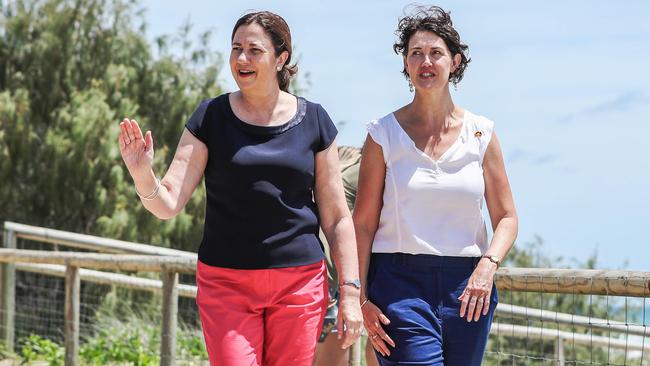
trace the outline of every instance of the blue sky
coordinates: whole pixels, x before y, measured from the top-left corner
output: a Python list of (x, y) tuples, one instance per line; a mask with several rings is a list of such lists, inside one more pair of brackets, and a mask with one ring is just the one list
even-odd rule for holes
[[(493, 120), (502, 145), (520, 219), (519, 243), (530, 241), (538, 233), (544, 240), (547, 255), (584, 259), (597, 250), (600, 267), (650, 270), (650, 118), (650, 1), (536, 1), (441, 1), (436, 4), (450, 11), (455, 25), (469, 49), (472, 60), (457, 91), (453, 92), (455, 103)], [(147, 1), (141, 3), (147, 10), (148, 38), (173, 33), (189, 18), (195, 32), (213, 29), (212, 48), (227, 57), (230, 47), (230, 34), (235, 21), (248, 9), (271, 10), (283, 16), (290, 26), (296, 51), (300, 56), (300, 78), (308, 72), (311, 86), (305, 96), (309, 99), (321, 103), (340, 126), (339, 145), (360, 146), (365, 136), (365, 122), (384, 115), (409, 102), (412, 96), (401, 73), (401, 58), (392, 52), (396, 21), (410, 1), (293, 1)], [(228, 90), (234, 90), (235, 86), (226, 66), (220, 78)]]

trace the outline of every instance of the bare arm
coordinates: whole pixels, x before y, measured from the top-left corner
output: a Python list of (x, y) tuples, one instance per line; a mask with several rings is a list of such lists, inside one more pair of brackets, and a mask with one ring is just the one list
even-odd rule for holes
[[(485, 187), (485, 197), (494, 233), (492, 240), (486, 254), (496, 256), (502, 259), (508, 252), (514, 243), (518, 228), (518, 220), (501, 150), (496, 134), (494, 134), (487, 148), (483, 163)], [(469, 279), (467, 287), (461, 296), (460, 317), (466, 316), (468, 321), (473, 320), (477, 321), (481, 314), (486, 315), (489, 309), (494, 276), (498, 265), (483, 257), (479, 262)]]
[(386, 170), (381, 146), (379, 145), (368, 135), (364, 144), (360, 166), (358, 187), (353, 216), (354, 223), (357, 240), (357, 245), (360, 273), (360, 277), (362, 284), (362, 300), (367, 299), (366, 288), (367, 275), (373, 239), (378, 226), (382, 204), (384, 185)]
[(518, 219), (511, 190), (505, 168), (502, 152), (496, 134), (493, 134), (492, 138), (486, 152), (483, 163), (485, 186), (485, 198), (494, 233), (490, 246), (487, 253), (493, 255), (504, 258), (514, 243), (517, 235), (518, 227)]
[[(319, 211), (322, 229), (330, 246), (331, 254), (336, 266), (341, 282), (358, 279), (358, 268), (354, 229), (351, 215), (346, 202), (342, 183), (336, 144), (334, 141), (327, 149), (316, 154), (315, 163), (315, 198)], [(355, 342), (359, 338), (362, 319), (359, 304), (359, 290), (349, 286), (341, 286), (341, 297), (339, 311), (338, 334), (344, 337), (341, 347), (346, 348)], [(343, 333), (343, 322), (344, 322), (347, 330)]]
[(381, 146), (368, 135), (364, 144), (359, 175), (359, 183), (353, 216), (357, 241), (360, 271), (362, 286), (362, 293), (364, 324), (368, 332), (369, 340), (374, 348), (384, 356), (390, 355), (390, 350), (387, 343), (395, 348), (395, 343), (384, 331), (381, 324), (388, 325), (390, 321), (367, 297), (367, 278), (373, 240), (379, 224), (381, 210), (383, 203), (383, 195), (386, 172), (386, 167)]
[[(154, 200), (141, 200), (144, 206), (157, 217), (161, 219), (168, 219), (174, 217), (184, 208), (202, 177), (207, 163), (208, 153), (207, 146), (186, 130), (181, 137), (173, 160), (167, 172), (161, 181), (158, 194)], [(153, 159), (153, 139), (150, 131), (143, 135), (136, 121), (126, 119), (120, 124), (121, 130), (119, 139), (121, 154), (134, 181), (137, 191), (146, 196), (156, 190), (156, 177), (151, 166)]]

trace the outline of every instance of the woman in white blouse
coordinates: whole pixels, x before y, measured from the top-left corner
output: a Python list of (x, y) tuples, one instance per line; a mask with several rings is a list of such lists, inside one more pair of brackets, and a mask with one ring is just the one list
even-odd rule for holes
[[(518, 220), (498, 140), (493, 130), (493, 122), (456, 105), (450, 96), (449, 83), (459, 83), (469, 61), (466, 45), (462, 43), (448, 13), (438, 7), (419, 7), (399, 20), (395, 52), (403, 55), (405, 75), (414, 94), (412, 102), (385, 116), (368, 124), (368, 136), (364, 146), (354, 218), (358, 247), (362, 286), (361, 299), (365, 325), (381, 365), (480, 365), (485, 347), (497, 298), (494, 280), (496, 270), (516, 239)], [(486, 203), (494, 234), (489, 242), (482, 212), (483, 199)]]

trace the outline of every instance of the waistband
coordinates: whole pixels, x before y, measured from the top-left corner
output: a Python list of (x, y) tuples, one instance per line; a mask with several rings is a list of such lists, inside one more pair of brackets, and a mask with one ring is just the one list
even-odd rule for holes
[(386, 263), (397, 264), (412, 267), (445, 267), (474, 268), (482, 257), (467, 257), (445, 256), (440, 256), (428, 254), (387, 253), (372, 253), (371, 260), (376, 262), (376, 264)]

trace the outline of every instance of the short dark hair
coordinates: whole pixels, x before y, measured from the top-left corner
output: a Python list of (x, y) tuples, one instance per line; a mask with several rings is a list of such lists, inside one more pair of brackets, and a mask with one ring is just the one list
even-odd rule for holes
[(269, 36), (272, 41), (276, 56), (285, 51), (288, 51), (288, 57), (282, 69), (277, 72), (277, 76), (279, 87), (282, 91), (287, 91), (292, 77), (297, 73), (298, 69), (296, 64), (290, 65), (292, 50), (292, 46), (290, 30), (288, 25), (282, 17), (269, 11), (259, 11), (248, 13), (239, 18), (232, 31), (231, 40), (232, 41), (237, 30), (240, 26), (255, 23), (261, 26)]
[[(398, 37), (398, 41), (393, 46), (393, 50), (398, 54), (407, 55), (409, 42), (412, 36), (418, 31), (429, 31), (434, 33), (443, 39), (452, 56), (457, 54), (461, 54), (461, 62), (455, 71), (449, 75), (449, 81), (456, 84), (462, 80), (465, 69), (471, 60), (468, 56), (468, 46), (462, 42), (458, 33), (454, 28), (451, 18), (450, 13), (437, 6), (411, 6), (412, 10), (399, 19), (397, 29), (395, 33)], [(405, 67), (401, 72), (408, 78), (409, 76)]]

